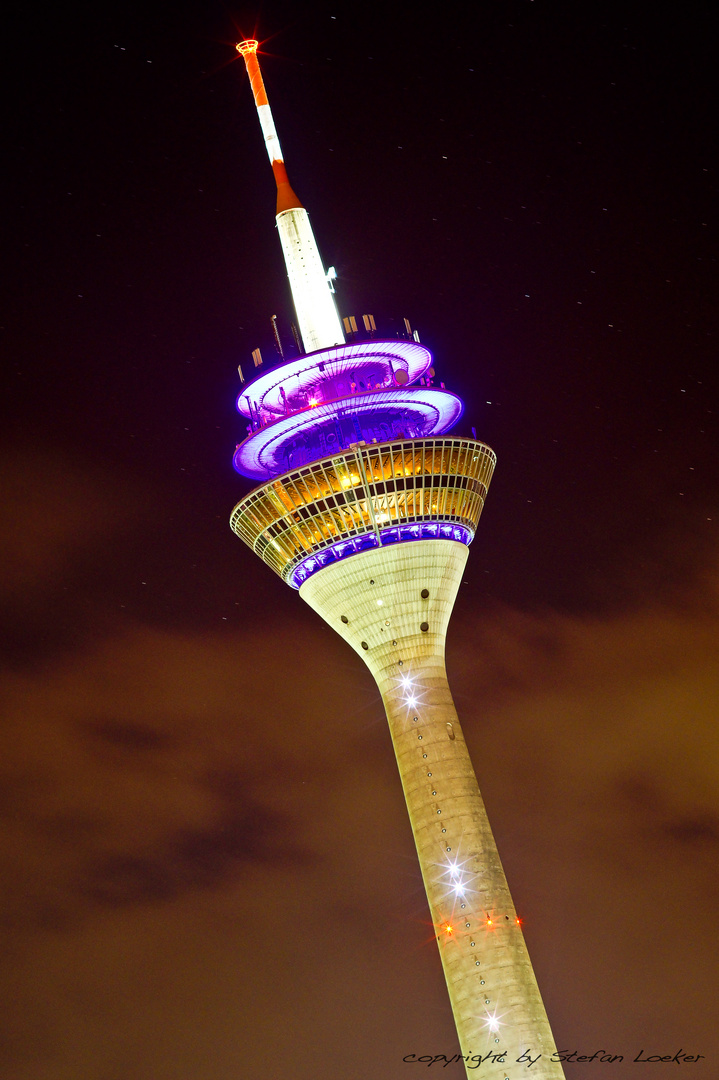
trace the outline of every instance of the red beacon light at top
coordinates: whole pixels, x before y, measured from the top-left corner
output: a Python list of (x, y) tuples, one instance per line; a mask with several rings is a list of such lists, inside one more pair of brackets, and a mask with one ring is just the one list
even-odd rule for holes
[(259, 42), (254, 39), (247, 39), (236, 44), (236, 49), (240, 54), (244, 56), (249, 53), (256, 53), (258, 48)]

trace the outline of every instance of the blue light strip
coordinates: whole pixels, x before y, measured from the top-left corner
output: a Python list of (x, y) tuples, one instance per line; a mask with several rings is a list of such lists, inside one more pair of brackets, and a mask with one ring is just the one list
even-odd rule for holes
[[(295, 566), (286, 580), (293, 588), (298, 589), (311, 576), (326, 566), (363, 551), (380, 547), (375, 532), (368, 532), (361, 535), (336, 542), (305, 558)], [(391, 527), (380, 530), (381, 545), (385, 546), (396, 543), (402, 543), (427, 539), (447, 539), (459, 542), (469, 546), (474, 535), (470, 529), (450, 522), (430, 521)]]

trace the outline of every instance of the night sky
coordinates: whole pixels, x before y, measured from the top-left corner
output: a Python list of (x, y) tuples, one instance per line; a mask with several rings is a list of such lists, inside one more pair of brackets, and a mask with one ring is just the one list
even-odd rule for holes
[(405, 1054), (456, 1054), (457, 1042), (381, 701), (359, 658), (229, 531), (230, 509), (253, 485), (233, 472), (230, 458), (245, 429), (233, 403), (255, 347), (272, 357), (271, 314), (289, 346), (291, 303), (274, 222), (274, 187), (249, 86), (233, 42), (254, 32), (293, 187), (308, 209), (325, 263), (337, 266), (340, 313), (369, 314), (392, 336), (406, 315), (435, 354), (438, 375), (468, 406), (458, 431), (476, 430), (500, 459), (448, 635), (449, 678), (559, 1048), (624, 1055), (624, 1062), (567, 1065), (568, 1079), (663, 1080), (677, 1065), (634, 1063), (636, 1055), (704, 1054), (675, 1075), (714, 1080), (719, 1073), (716, 1014), (719, 829), (717, 702), (719, 687), (719, 371), (716, 361), (716, 132), (712, 110), (716, 39), (713, 5), (552, 4), (545, 0), (440, 5), (431, 18), (410, 4), (265, 2), (260, 12), (211, 3), (132, 1), (85, 8), (28, 6), (5, 17), (5, 193), (2, 472), (2, 642), (1, 869), (5, 967), (0, 1065), (2, 1080), (383, 1080), (428, 1074)]

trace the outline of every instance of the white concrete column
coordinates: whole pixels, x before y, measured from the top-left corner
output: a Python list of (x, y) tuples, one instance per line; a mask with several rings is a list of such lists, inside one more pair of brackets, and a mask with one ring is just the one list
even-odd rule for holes
[(303, 583), (299, 594), (353, 647), (373, 672), (384, 702), (441, 957), (468, 1077), (517, 1080), (528, 1075), (535, 1080), (562, 1080), (562, 1065), (551, 1061), (555, 1045), (449, 689), (444, 660), (446, 631), (468, 554), (466, 546), (451, 540), (423, 540), (393, 545), (361, 553), (322, 569)]
[(329, 288), (325, 272), (306, 209), (298, 206), (278, 213), (276, 221), (291, 289), (300, 332), (306, 353), (344, 343), (344, 334), (333, 296)]

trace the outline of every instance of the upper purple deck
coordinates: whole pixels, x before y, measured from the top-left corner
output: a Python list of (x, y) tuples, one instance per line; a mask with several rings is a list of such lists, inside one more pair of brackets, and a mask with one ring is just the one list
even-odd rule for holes
[(443, 388), (432, 387), (430, 351), (415, 341), (391, 340), (350, 343), (303, 356), (267, 370), (245, 387), (236, 402), (239, 412), (250, 420), (247, 437), (237, 448), (232, 461), (237, 472), (262, 481), (360, 442), (383, 442), (397, 438), (419, 438), (446, 433), (460, 417), (464, 408), (459, 397)]

